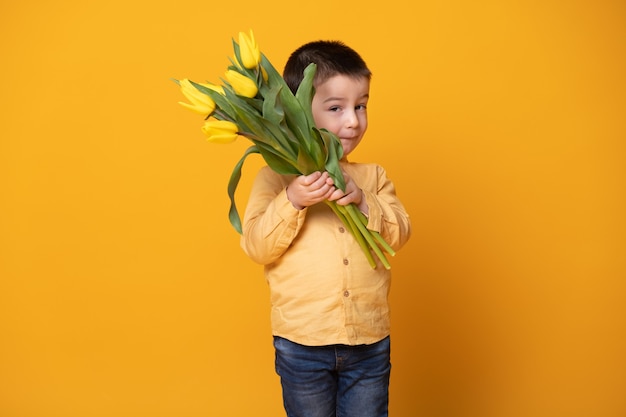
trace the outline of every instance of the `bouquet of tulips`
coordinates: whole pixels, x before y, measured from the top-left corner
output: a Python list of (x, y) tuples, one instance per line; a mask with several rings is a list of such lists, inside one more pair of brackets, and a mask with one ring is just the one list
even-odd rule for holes
[[(235, 166), (228, 183), (228, 192), (231, 203), (229, 213), (230, 222), (238, 233), (242, 233), (241, 222), (235, 203), (234, 195), (241, 176), (242, 166), (248, 155), (255, 153), (260, 154), (271, 169), (282, 175), (306, 175), (316, 171), (327, 171), (337, 187), (345, 191), (345, 182), (339, 164), (343, 152), (341, 144), (336, 136), (325, 129), (316, 129), (311, 110), (311, 104), (314, 92), (313, 81), (316, 69), (315, 64), (309, 64), (304, 73), (304, 78), (295, 95), (290, 90), (280, 74), (260, 50), (251, 31), (239, 33), (238, 43), (233, 39), (234, 57), (228, 67), (221, 85), (194, 82), (187, 79), (175, 80), (190, 103), (180, 102), (182, 106), (205, 117), (202, 130), (210, 143), (229, 143), (241, 136), (253, 142)], [(386, 268), (390, 270), (390, 265), (382, 250), (393, 256), (394, 251), (377, 232), (367, 229), (367, 217), (352, 204), (342, 206), (333, 201), (326, 202), (359, 243), (372, 268), (377, 267), (372, 251)]]

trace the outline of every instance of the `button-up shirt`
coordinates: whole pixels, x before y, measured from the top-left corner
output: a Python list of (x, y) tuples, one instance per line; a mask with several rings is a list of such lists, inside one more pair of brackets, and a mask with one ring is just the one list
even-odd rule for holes
[[(322, 203), (300, 210), (296, 209), (287, 198), (286, 187), (294, 177), (280, 175), (265, 166), (259, 172), (254, 182), (244, 216), (241, 245), (246, 254), (254, 261), (263, 265), (266, 279), (270, 287), (272, 333), (300, 344), (315, 346), (337, 344), (357, 345), (374, 343), (389, 335), (390, 327), (388, 296), (390, 285), (390, 273), (379, 261), (376, 268), (372, 268), (358, 243), (341, 221), (327, 205)], [(383, 168), (375, 164), (361, 164), (342, 162), (340, 167), (361, 187), (368, 206), (368, 228), (378, 232), (393, 249), (397, 250), (405, 244), (411, 233), (409, 216), (396, 195), (395, 188)]]

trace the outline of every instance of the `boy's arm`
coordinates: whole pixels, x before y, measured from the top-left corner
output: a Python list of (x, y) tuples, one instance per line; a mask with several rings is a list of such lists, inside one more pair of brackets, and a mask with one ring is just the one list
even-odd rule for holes
[(372, 188), (367, 187), (362, 190), (369, 210), (368, 221), (368, 229), (379, 232), (386, 242), (395, 250), (400, 249), (408, 240), (411, 234), (411, 227), (410, 218), (408, 214), (396, 193), (395, 186), (387, 176), (385, 169), (377, 165), (376, 172), (376, 186)]
[(243, 221), (242, 234), (240, 242), (243, 250), (252, 260), (260, 264), (268, 264), (277, 260), (290, 245), (302, 227), (306, 213), (306, 208), (302, 210), (297, 210), (288, 199), (286, 193), (286, 178), (277, 174), (268, 167), (264, 167), (259, 172), (254, 182), (248, 201)]

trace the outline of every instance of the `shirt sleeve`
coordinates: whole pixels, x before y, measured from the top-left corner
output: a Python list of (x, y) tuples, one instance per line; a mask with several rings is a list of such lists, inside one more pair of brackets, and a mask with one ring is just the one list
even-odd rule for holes
[(289, 247), (299, 232), (305, 219), (307, 209), (297, 210), (288, 199), (286, 194), (287, 178), (276, 173), (268, 167), (264, 167), (258, 173), (253, 184), (244, 216), (241, 240), (241, 246), (245, 253), (255, 262), (265, 265), (276, 261)]
[(377, 165), (375, 172), (376, 177), (371, 179), (365, 186), (363, 190), (369, 209), (368, 223), (367, 227), (371, 230), (377, 231), (390, 246), (395, 250), (399, 250), (408, 240), (411, 234), (411, 225), (409, 215), (397, 195), (395, 187), (391, 180), (387, 176), (386, 171), (382, 167)]

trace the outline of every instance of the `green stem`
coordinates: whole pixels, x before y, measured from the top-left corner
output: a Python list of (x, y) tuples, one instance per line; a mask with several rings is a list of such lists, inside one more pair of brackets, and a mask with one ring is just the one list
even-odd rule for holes
[[(391, 256), (395, 256), (396, 252), (393, 249), (382, 237), (378, 232), (371, 230), (369, 231), (372, 235), (387, 253), (389, 253)], [(368, 221), (367, 217), (361, 212), (359, 210), (355, 210), (360, 219), (363, 224), (367, 225)]]
[(355, 238), (360, 246), (368, 261), (371, 267), (374, 269), (376, 268), (376, 263), (370, 251), (370, 249), (366, 241), (360, 232), (353, 219), (341, 212), (336, 203), (334, 202), (327, 201), (327, 203), (342, 222), (348, 229)]
[(370, 230), (366, 228), (366, 227), (361, 219), (358, 215), (359, 212), (354, 204), (349, 204), (346, 206), (338, 206), (341, 211), (345, 211), (345, 213), (353, 219), (355, 224), (358, 228), (361, 234), (366, 240), (370, 247), (374, 252), (382, 263), (386, 269), (390, 269), (391, 267), (388, 261), (375, 241)]

